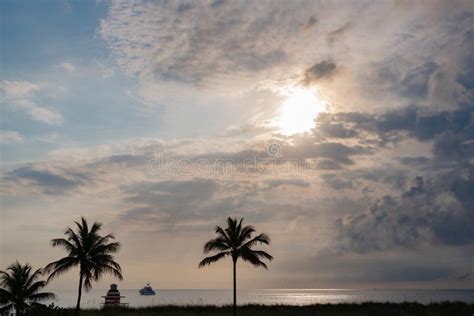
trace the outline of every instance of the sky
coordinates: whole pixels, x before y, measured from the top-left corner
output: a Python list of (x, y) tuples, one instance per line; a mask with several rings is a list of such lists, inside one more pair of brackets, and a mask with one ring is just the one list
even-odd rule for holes
[[(474, 288), (474, 3), (470, 1), (243, 1), (214, 0), (198, 1), (22, 1), (0, 0), (0, 93), (1, 115), (0, 138), (0, 267), (5, 267), (16, 260), (40, 267), (65, 255), (63, 250), (50, 247), (49, 240), (58, 237), (81, 216), (103, 223), (103, 233), (113, 232), (122, 247), (116, 258), (125, 273), (121, 288), (139, 288), (149, 281), (155, 288), (231, 288), (231, 263), (227, 260), (199, 270), (203, 244), (214, 235), (215, 225), (225, 225), (226, 217), (240, 217), (271, 237), (271, 245), (262, 247), (274, 256), (268, 270), (254, 268), (242, 262), (238, 265), (239, 288)], [(77, 270), (51, 282), (50, 288), (76, 289)], [(106, 277), (95, 287), (106, 288), (113, 279)]]

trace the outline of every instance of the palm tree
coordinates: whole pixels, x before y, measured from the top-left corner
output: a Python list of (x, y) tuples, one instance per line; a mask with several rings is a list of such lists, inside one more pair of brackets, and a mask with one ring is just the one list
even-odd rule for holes
[(267, 270), (267, 265), (260, 259), (266, 259), (270, 261), (274, 258), (265, 251), (251, 249), (258, 244), (270, 244), (270, 240), (269, 236), (263, 233), (256, 236), (252, 237), (255, 230), (253, 226), (242, 226), (243, 218), (238, 221), (229, 217), (227, 220), (227, 228), (224, 229), (218, 226), (216, 228), (217, 237), (208, 241), (204, 246), (204, 253), (217, 252), (216, 254), (204, 258), (199, 264), (199, 268), (204, 267), (221, 259), (228, 256), (232, 257), (233, 267), (233, 315), (236, 316), (236, 267), (237, 261), (240, 257), (244, 261), (249, 262), (256, 267), (263, 267)]
[(92, 282), (97, 281), (101, 278), (103, 274), (110, 274), (121, 280), (123, 279), (120, 265), (114, 261), (112, 254), (116, 253), (120, 247), (120, 243), (116, 242), (109, 242), (116, 238), (111, 234), (104, 236), (98, 234), (103, 224), (94, 222), (90, 229), (85, 217), (81, 217), (81, 222), (75, 222), (77, 228), (75, 232), (72, 228), (67, 228), (65, 232), (66, 238), (51, 239), (51, 243), (53, 247), (62, 247), (68, 252), (67, 256), (46, 266), (45, 270), (50, 273), (48, 281), (66, 272), (75, 267), (79, 267), (79, 280), (78, 295), (76, 309), (76, 315), (79, 314), (82, 291), (83, 287), (88, 292), (92, 287)]
[(0, 308), (0, 314), (1, 314), (15, 308), (16, 314), (20, 316), (24, 314), (27, 308), (32, 306), (39, 305), (39, 301), (54, 299), (55, 295), (49, 292), (39, 292), (45, 287), (47, 282), (42, 280), (38, 280), (42, 273), (42, 269), (39, 269), (33, 272), (32, 266), (28, 264), (22, 265), (17, 261), (16, 263), (12, 264), (4, 271), (0, 271), (0, 305), (5, 305)]

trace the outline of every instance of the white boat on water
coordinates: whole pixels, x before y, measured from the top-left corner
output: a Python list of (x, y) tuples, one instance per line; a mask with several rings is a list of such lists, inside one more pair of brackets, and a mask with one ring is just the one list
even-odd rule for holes
[(156, 294), (154, 290), (152, 288), (148, 282), (147, 285), (143, 288), (139, 290), (139, 293), (142, 295), (154, 295)]

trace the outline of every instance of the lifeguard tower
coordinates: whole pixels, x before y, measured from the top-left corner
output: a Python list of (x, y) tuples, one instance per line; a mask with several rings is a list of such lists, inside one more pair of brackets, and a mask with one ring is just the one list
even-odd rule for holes
[(107, 292), (106, 296), (102, 296), (103, 299), (104, 297), (104, 302), (100, 304), (102, 308), (115, 307), (128, 307), (128, 303), (123, 303), (121, 302), (121, 298), (125, 298), (125, 296), (121, 296), (117, 286), (116, 284), (112, 284), (111, 283), (110, 288)]

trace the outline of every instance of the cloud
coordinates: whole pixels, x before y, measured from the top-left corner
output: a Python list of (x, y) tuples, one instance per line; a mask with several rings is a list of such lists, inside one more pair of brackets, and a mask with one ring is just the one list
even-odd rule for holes
[(72, 64), (68, 62), (62, 62), (53, 66), (57, 69), (63, 70), (70, 73), (75, 71), (76, 69), (76, 67)]
[[(433, 109), (423, 106), (410, 105), (401, 108), (375, 114), (368, 114), (361, 112), (324, 113), (318, 116), (314, 133), (315, 138), (321, 141), (328, 140), (334, 141), (339, 140), (353, 139), (362, 145), (376, 145), (381, 148), (391, 144), (397, 144), (411, 138), (424, 142), (431, 141), (441, 142), (443, 138), (441, 135), (448, 133), (455, 135), (464, 146), (465, 154), (468, 155), (469, 140), (474, 136), (474, 126), (471, 118), (474, 113), (474, 105), (465, 105), (451, 109)], [(436, 152), (442, 153), (440, 148), (436, 147)]]
[[(124, 188), (124, 202), (131, 207), (120, 215), (120, 222), (143, 226), (158, 231), (175, 231), (184, 226), (189, 231), (198, 231), (208, 228), (210, 222), (215, 222), (215, 219), (231, 216), (237, 216), (244, 217), (248, 220), (258, 223), (280, 216), (284, 209), (277, 201), (269, 202), (259, 196), (261, 194), (272, 194), (274, 190), (283, 187), (302, 187), (306, 188), (309, 184), (303, 181), (291, 180), (277, 180), (253, 181), (233, 179), (221, 180), (206, 178), (193, 178), (189, 179), (155, 181), (141, 181)], [(275, 212), (269, 212), (271, 208)]]
[(4, 97), (8, 99), (16, 99), (30, 96), (31, 94), (40, 90), (40, 86), (39, 85), (24, 81), (12, 81), (4, 80), (1, 82), (1, 86)]
[(345, 122), (338, 120), (336, 116), (330, 113), (320, 113), (315, 120), (316, 127), (313, 132), (318, 136), (322, 136), (324, 138), (353, 138), (359, 136), (358, 132)]
[[(472, 4), (461, 1), (449, 8), (437, 1), (428, 7), (418, 4), (411, 4), (411, 9), (389, 2), (367, 3), (351, 2), (341, 6), (333, 2), (318, 2), (302, 0), (275, 4), (270, 2), (243, 3), (227, 1), (214, 5), (208, 1), (188, 1), (168, 2), (138, 1), (132, 4), (122, 1), (112, 1), (107, 15), (101, 22), (99, 33), (107, 43), (117, 63), (127, 74), (138, 77), (141, 87), (139, 94), (153, 103), (176, 104), (176, 98), (168, 98), (171, 89), (181, 90), (185, 86), (196, 89), (188, 93), (197, 96), (184, 104), (194, 104), (202, 98), (200, 91), (226, 95), (243, 93), (269, 82), (298, 84), (319, 81), (318, 88), (333, 112), (353, 107), (366, 113), (376, 109), (401, 107), (411, 103), (444, 107), (452, 106), (462, 100), (467, 103), (473, 100), (473, 93), (465, 91), (469, 84), (469, 55), (472, 45)], [(340, 69), (344, 69), (345, 76), (334, 76)], [(388, 22), (379, 16), (394, 16)], [(436, 17), (441, 23), (430, 23)]]
[[(279, 64), (286, 60), (286, 52), (280, 48), (281, 38), (266, 36), (278, 20), (281, 24), (281, 19), (287, 19), (275, 5), (272, 15), (264, 19), (249, 13), (253, 10), (267, 10), (266, 5), (260, 4), (245, 5), (232, 2), (223, 2), (217, 6), (201, 0), (190, 5), (182, 3), (147, 2), (137, 6), (118, 2), (112, 4), (107, 18), (102, 21), (100, 32), (111, 48), (121, 66), (130, 74), (148, 73), (157, 79), (195, 83), (207, 78), (231, 73), (235, 75), (266, 69)], [(229, 19), (229, 11), (234, 18)], [(197, 19), (196, 12), (200, 12)]]
[(347, 34), (347, 33), (354, 25), (352, 21), (347, 22), (341, 26), (329, 32), (326, 36), (327, 41), (329, 45), (333, 44)]
[(63, 121), (63, 118), (61, 114), (55, 110), (46, 108), (38, 105), (33, 101), (26, 99), (21, 99), (13, 101), (14, 107), (20, 109), (25, 112), (29, 115), (31, 119), (44, 123), (52, 125), (61, 125)]
[(276, 188), (282, 186), (290, 186), (303, 187), (307, 187), (311, 186), (309, 182), (302, 179), (268, 179), (270, 180), (265, 180), (264, 182), (268, 187), (270, 189)]
[(328, 15), (337, 20), (346, 19), (349, 11), (362, 5), (354, 3), (347, 6), (345, 11), (333, 3), (318, 3), (304, 0), (281, 3), (265, 2), (246, 3), (227, 1), (212, 3), (208, 1), (178, 2), (154, 2), (140, 1), (134, 4), (121, 1), (116, 1), (111, 4), (107, 17), (102, 20), (99, 32), (109, 46), (120, 66), (130, 75), (137, 75), (142, 79), (162, 81), (169, 81), (215, 88), (227, 84), (235, 86), (236, 82), (250, 81), (251, 85), (267, 79), (277, 79), (298, 73), (309, 64), (308, 60), (322, 59), (319, 52), (326, 46), (325, 33), (332, 30), (332, 24), (322, 23)]
[(407, 248), (414, 248), (424, 244), (465, 245), (474, 242), (474, 214), (473, 210), (474, 202), (473, 196), (474, 188), (474, 168), (469, 168), (451, 171), (426, 180), (421, 177), (417, 177), (413, 186), (399, 197), (387, 196), (377, 201), (364, 212), (359, 214), (344, 217), (336, 221), (336, 227), (338, 234), (337, 243), (342, 250), (364, 253), (374, 251), (382, 251), (398, 247)]
[(61, 195), (77, 189), (91, 182), (91, 179), (89, 175), (85, 173), (77, 171), (73, 171), (60, 168), (50, 168), (29, 165), (5, 172), (2, 176), (2, 181), (9, 184), (6, 192), (12, 192), (13, 186), (17, 186), (21, 190), (28, 190), (40, 192), (47, 195)]
[(414, 166), (423, 166), (427, 165), (430, 161), (430, 159), (426, 157), (422, 156), (418, 156), (414, 157), (403, 157), (399, 158), (400, 162), (405, 165)]
[(349, 180), (346, 180), (338, 177), (336, 174), (326, 173), (327, 174), (322, 174), (321, 177), (323, 179), (324, 183), (325, 184), (336, 190), (341, 191), (347, 189), (353, 189), (354, 185), (353, 181)]
[(142, 182), (132, 185), (125, 189), (126, 196), (125, 200), (135, 206), (122, 215), (122, 220), (139, 220), (143, 222), (149, 221), (153, 221), (157, 224), (175, 223), (181, 221), (198, 217), (206, 217), (205, 205), (209, 205), (217, 192), (218, 186), (214, 180), (207, 179), (182, 180), (170, 180), (154, 182)]
[(24, 137), (19, 132), (15, 131), (4, 130), (0, 130), (0, 143), (3, 144), (9, 144), (20, 143), (24, 141)]
[(303, 83), (307, 85), (311, 84), (320, 80), (326, 79), (332, 77), (336, 73), (337, 69), (337, 64), (332, 61), (324, 60), (317, 63), (305, 70), (304, 75)]
[(12, 81), (2, 80), (1, 87), (3, 96), (1, 102), (10, 106), (10, 108), (23, 111), (32, 119), (44, 123), (52, 125), (61, 125), (63, 121), (63, 117), (58, 111), (38, 105), (34, 100), (34, 94), (40, 91), (42, 89), (39, 85), (23, 81)]

